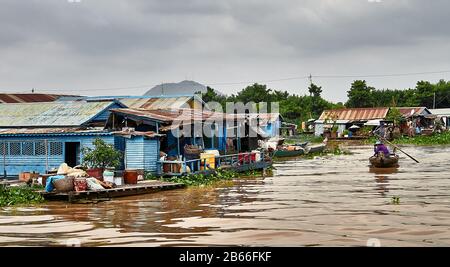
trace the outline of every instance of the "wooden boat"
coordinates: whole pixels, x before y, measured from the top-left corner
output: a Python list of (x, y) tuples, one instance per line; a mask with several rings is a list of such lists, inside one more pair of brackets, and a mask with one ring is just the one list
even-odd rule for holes
[(307, 145), (306, 150), (308, 154), (317, 153), (323, 152), (325, 150), (326, 146), (325, 144), (318, 144), (320, 145), (308, 146)]
[(397, 155), (390, 155), (389, 157), (383, 156), (385, 155), (379, 154), (381, 155), (373, 156), (369, 159), (369, 161), (373, 167), (380, 168), (387, 168), (398, 167), (399, 156)]
[(293, 157), (300, 156), (305, 154), (305, 150), (302, 148), (300, 148), (296, 150), (280, 149), (276, 150), (273, 155), (273, 157), (278, 157), (276, 158), (285, 157)]

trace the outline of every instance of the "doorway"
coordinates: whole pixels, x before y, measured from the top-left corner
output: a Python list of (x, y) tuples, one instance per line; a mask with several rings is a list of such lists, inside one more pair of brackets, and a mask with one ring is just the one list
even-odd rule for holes
[(74, 167), (80, 164), (80, 143), (78, 142), (66, 142), (65, 145), (65, 163), (67, 163), (70, 167)]

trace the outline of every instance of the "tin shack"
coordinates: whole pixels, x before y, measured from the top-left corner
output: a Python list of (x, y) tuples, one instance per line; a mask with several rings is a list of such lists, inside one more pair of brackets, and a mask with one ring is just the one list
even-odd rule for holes
[(109, 131), (104, 130), (104, 125), (110, 114), (110, 109), (126, 107), (122, 103), (115, 101), (65, 101), (63, 102), (26, 103), (0, 104), (0, 113), (3, 117), (0, 121), (0, 144), (1, 164), (4, 176), (16, 176), (23, 172), (34, 172), (43, 173), (56, 167), (65, 162), (71, 167), (81, 164), (83, 158), (82, 147), (91, 147), (94, 139), (100, 138), (120, 150), (124, 150), (124, 138), (114, 135)]

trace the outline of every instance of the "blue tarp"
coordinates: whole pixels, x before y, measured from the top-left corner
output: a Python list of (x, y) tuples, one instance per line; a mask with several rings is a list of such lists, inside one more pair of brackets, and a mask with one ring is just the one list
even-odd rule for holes
[(52, 192), (54, 189), (53, 181), (55, 181), (60, 179), (64, 179), (66, 177), (63, 175), (58, 175), (56, 176), (52, 176), (47, 179), (46, 184), (46, 192)]

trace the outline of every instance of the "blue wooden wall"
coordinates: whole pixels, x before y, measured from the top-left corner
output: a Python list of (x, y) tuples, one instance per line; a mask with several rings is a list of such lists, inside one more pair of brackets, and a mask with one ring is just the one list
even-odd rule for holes
[(141, 136), (135, 136), (129, 139), (126, 139), (125, 160), (125, 167), (128, 169), (143, 169), (148, 172), (154, 173), (154, 174), (158, 173), (158, 166), (160, 146), (158, 139), (148, 139)]
[[(64, 143), (69, 142), (79, 142), (81, 149), (84, 147), (93, 147), (92, 142), (98, 137), (102, 138), (106, 143), (115, 145), (115, 138), (111, 135), (83, 135), (82, 136), (70, 135), (65, 136), (46, 136), (0, 137), (0, 168), (3, 175), (4, 168), (4, 160), (8, 177), (9, 176), (16, 176), (21, 172), (33, 172), (46, 173), (46, 162), (47, 160), (49, 169), (58, 168), (65, 160), (65, 147)], [(5, 158), (3, 155), (3, 145), (6, 141), (8, 150)], [(47, 140), (48, 160), (45, 154), (44, 140)], [(80, 160), (82, 161), (83, 156), (81, 151), (80, 154)]]

